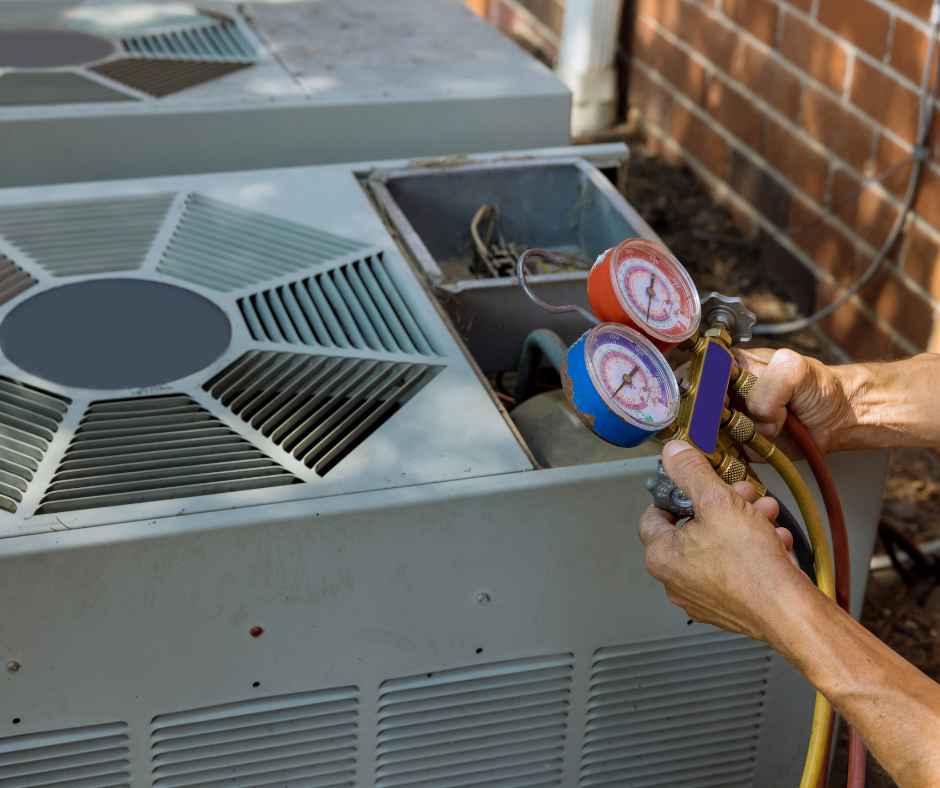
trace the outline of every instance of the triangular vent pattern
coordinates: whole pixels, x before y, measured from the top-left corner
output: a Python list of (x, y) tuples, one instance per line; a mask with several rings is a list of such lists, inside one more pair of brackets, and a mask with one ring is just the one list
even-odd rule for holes
[(15, 512), (24, 494), (58, 429), (68, 408), (68, 400), (6, 378), (0, 378), (0, 509)]
[(629, 785), (665, 785), (689, 788), (752, 786), (771, 656), (767, 646), (742, 637), (717, 632), (703, 635), (598, 650), (594, 658), (586, 730), (582, 752), (580, 788), (596, 788)]
[(73, 201), (20, 206), (0, 209), (0, 235), (28, 255), (52, 275), (58, 277), (135, 270), (141, 266), (165, 217), (173, 195), (159, 194), (136, 197)]
[(31, 734), (0, 739), (0, 786), (18, 787), (35, 786), (85, 786), (97, 788), (130, 788), (129, 739), (126, 726), (123, 722), (50, 732)]
[(518, 660), (387, 681), (380, 687), (376, 788), (407, 786), (543, 786), (562, 784), (566, 733), (574, 658), (570, 653), (555, 656)]
[(381, 255), (375, 255), (297, 282), (271, 289), (239, 300), (239, 306), (252, 336), (256, 340), (330, 347), (352, 348), (413, 354), (432, 354), (431, 346), (385, 268)]
[(248, 67), (248, 63), (201, 62), (137, 59), (120, 59), (97, 66), (93, 70), (108, 78), (153, 97), (161, 98)]
[(437, 368), (421, 364), (399, 363), (360, 359), (346, 359), (285, 353), (253, 352), (244, 355), (203, 387), (244, 421), (322, 477), (372, 434), (435, 376)]
[(187, 198), (184, 212), (158, 267), (160, 272), (192, 283), (223, 292), (260, 283), (323, 264), (336, 258), (365, 249), (363, 244), (293, 222), (243, 209), (194, 193)]
[(247, 788), (294, 785), (312, 788), (342, 788), (355, 785), (357, 752), (358, 690), (354, 686), (332, 690), (280, 696), (158, 716), (152, 722), (152, 768), (155, 788), (189, 788), (224, 785), (228, 788)]
[(6, 257), (0, 253), (0, 305), (6, 303), (35, 284), (36, 280), (30, 275)]
[(157, 397), (104, 401), (90, 405), (36, 513), (43, 514), (280, 486), (294, 483), (297, 479), (265, 454), (230, 430), (186, 395), (168, 395)]
[(120, 43), (127, 54), (137, 58), (179, 60), (253, 62), (257, 55), (253, 46), (235, 23), (229, 20), (219, 20), (212, 23), (167, 31), (155, 32), (122, 38)]

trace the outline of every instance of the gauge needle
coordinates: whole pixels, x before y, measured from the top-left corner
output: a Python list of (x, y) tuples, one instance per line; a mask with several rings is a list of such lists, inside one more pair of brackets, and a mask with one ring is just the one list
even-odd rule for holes
[(616, 397), (619, 393), (624, 387), (624, 386), (632, 384), (632, 379), (638, 370), (638, 365), (635, 364), (633, 368), (630, 372), (623, 375), (623, 379), (621, 384), (614, 393), (612, 397)]
[(655, 294), (655, 275), (651, 274), (650, 283), (646, 291), (649, 298), (645, 321), (649, 321), (652, 305)]

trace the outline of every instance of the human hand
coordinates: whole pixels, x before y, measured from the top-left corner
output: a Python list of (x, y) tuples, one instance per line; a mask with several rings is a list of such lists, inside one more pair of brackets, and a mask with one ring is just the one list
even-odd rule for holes
[(804, 423), (823, 453), (838, 448), (840, 433), (853, 423), (853, 410), (837, 367), (832, 367), (788, 349), (735, 350), (737, 361), (743, 368), (758, 377), (758, 382), (747, 396), (748, 411), (757, 424), (758, 430), (767, 437), (775, 437), (781, 430), (786, 419), (788, 409)]
[(772, 639), (774, 620), (788, 596), (789, 589), (800, 594), (813, 586), (791, 559), (792, 537), (787, 530), (773, 525), (778, 510), (777, 502), (770, 498), (758, 498), (747, 483), (730, 488), (719, 478), (703, 455), (684, 442), (672, 441), (664, 447), (662, 459), (667, 472), (692, 501), (697, 515), (680, 529), (672, 516), (651, 506), (640, 519), (640, 538), (646, 548), (646, 565), (649, 572), (664, 585), (669, 600), (684, 609), (691, 619), (767, 641)]

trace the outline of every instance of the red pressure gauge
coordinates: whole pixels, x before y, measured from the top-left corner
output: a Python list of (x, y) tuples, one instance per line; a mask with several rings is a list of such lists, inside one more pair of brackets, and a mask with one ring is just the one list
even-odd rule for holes
[(701, 308), (698, 292), (689, 274), (675, 257), (661, 245), (637, 238), (624, 241), (598, 258), (589, 274), (587, 286), (589, 301), (593, 312), (601, 321), (625, 324), (635, 328), (645, 335), (663, 352), (692, 337), (699, 327)]

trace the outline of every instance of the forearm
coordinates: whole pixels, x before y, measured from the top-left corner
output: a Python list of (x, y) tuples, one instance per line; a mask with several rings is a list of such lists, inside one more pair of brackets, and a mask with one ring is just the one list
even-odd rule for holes
[(940, 785), (940, 686), (885, 645), (815, 589), (801, 585), (783, 600), (772, 627), (771, 645), (796, 666), (807, 678), (860, 733), (875, 756), (902, 788), (917, 788)]
[(832, 368), (838, 376), (848, 401), (848, 411), (841, 427), (833, 431), (831, 450), (908, 447), (940, 447), (940, 355), (923, 354), (903, 361), (872, 364), (855, 364)]

